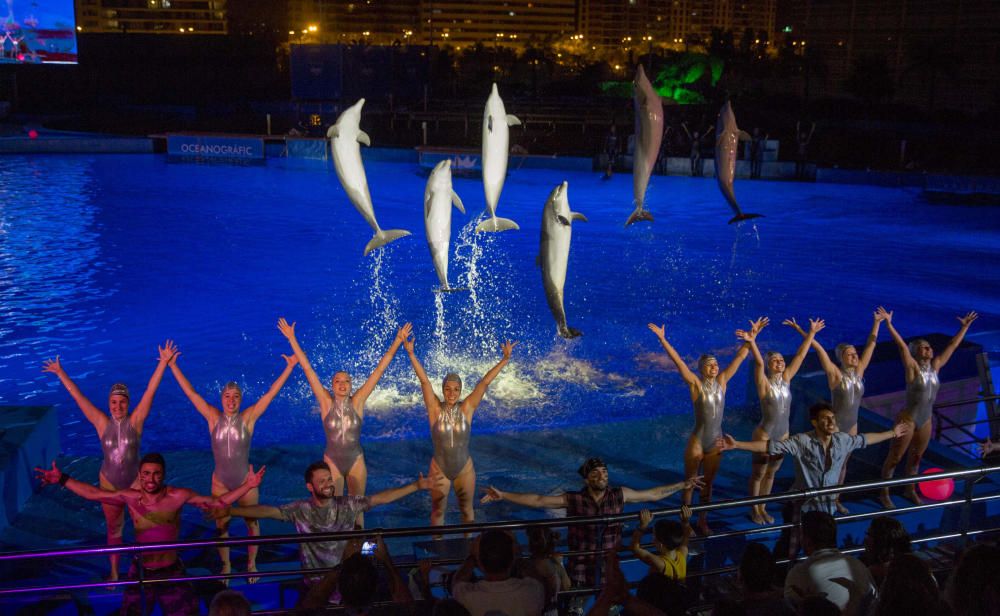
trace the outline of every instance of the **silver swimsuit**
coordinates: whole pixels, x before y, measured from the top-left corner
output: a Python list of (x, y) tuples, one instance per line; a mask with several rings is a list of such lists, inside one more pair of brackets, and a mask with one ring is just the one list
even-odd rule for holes
[(243, 420), (240, 414), (230, 415), (222, 414), (211, 433), (212, 443), (212, 449), (215, 461), (215, 475), (222, 484), (229, 490), (233, 490), (241, 485), (247, 477), (249, 454), (252, 435)]
[(470, 458), (469, 445), (471, 426), (466, 417), (460, 410), (461, 401), (450, 407), (442, 408), (438, 418), (432, 428), (431, 433), (434, 449), (434, 459), (441, 470), (449, 480), (454, 480), (464, 468)]
[(715, 439), (722, 435), (721, 425), (725, 403), (725, 392), (716, 380), (700, 382), (700, 395), (694, 402), (695, 419), (696, 421), (693, 434), (700, 441), (702, 450), (706, 452), (715, 448)]
[(360, 444), (360, 436), (362, 420), (354, 410), (352, 398), (348, 397), (340, 408), (335, 399), (322, 424), (326, 435), (326, 445), (325, 454), (333, 463), (341, 475), (346, 476), (358, 458), (364, 454)]
[(918, 429), (931, 419), (934, 405), (940, 385), (938, 373), (929, 365), (919, 367), (916, 377), (906, 385), (906, 403), (905, 410), (909, 412), (914, 423)]
[(130, 487), (137, 477), (139, 469), (139, 452), (141, 436), (130, 422), (130, 418), (127, 416), (120, 420), (110, 419), (101, 437), (101, 444), (104, 456), (100, 472), (115, 489), (120, 490)]
[(859, 408), (865, 392), (864, 381), (852, 368), (850, 371), (842, 369), (840, 384), (831, 390), (831, 401), (838, 427), (840, 432), (848, 432), (857, 425)]
[(760, 427), (767, 432), (769, 439), (774, 440), (781, 440), (789, 431), (789, 423), (791, 396), (790, 385), (780, 372), (769, 379), (765, 396), (760, 399), (762, 416)]

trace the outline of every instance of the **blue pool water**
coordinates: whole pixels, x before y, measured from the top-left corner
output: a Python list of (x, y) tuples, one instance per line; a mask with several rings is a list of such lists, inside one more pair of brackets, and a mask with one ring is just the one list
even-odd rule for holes
[[(691, 360), (705, 350), (730, 355), (736, 346), (732, 331), (758, 315), (770, 315), (773, 325), (761, 335), (762, 347), (792, 352), (800, 339), (778, 323), (785, 317), (823, 316), (829, 325), (819, 338), (829, 347), (844, 339), (863, 342), (874, 307), (883, 303), (896, 311), (896, 324), (903, 334), (956, 330), (955, 315), (975, 308), (981, 315), (972, 333), (995, 340), (1000, 314), (1000, 221), (994, 208), (926, 204), (917, 191), (870, 187), (742, 181), (735, 188), (745, 209), (767, 217), (739, 226), (725, 224), (731, 215), (712, 179), (653, 177), (647, 200), (657, 222), (622, 228), (631, 208), (631, 176), (620, 175), (605, 183), (594, 173), (514, 169), (508, 178), (497, 213), (521, 223), (520, 231), (475, 236), (470, 231), (484, 205), (480, 180), (455, 179), (469, 215), (454, 211), (451, 280), (473, 292), (439, 295), (423, 231), (424, 177), (409, 163), (365, 163), (376, 211), (383, 228), (408, 228), (413, 234), (366, 258), (361, 255), (372, 232), (349, 204), (329, 164), (271, 160), (257, 167), (175, 164), (160, 156), (0, 157), (0, 404), (57, 405), (65, 454), (90, 456), (100, 451), (92, 429), (54, 376), (40, 371), (43, 359), (59, 354), (67, 371), (101, 409), (112, 382), (126, 381), (137, 400), (155, 365), (156, 345), (171, 337), (182, 349), (181, 366), (197, 390), (216, 405), (222, 384), (233, 379), (243, 384), (248, 403), (263, 393), (281, 370), (288, 347), (274, 325), (280, 315), (298, 323), (299, 339), (325, 382), (338, 369), (348, 369), (358, 385), (375, 364), (401, 323), (414, 321), (418, 352), (433, 380), (457, 370), (469, 386), (499, 358), (499, 343), (507, 337), (523, 341), (474, 419), (477, 433), (551, 427), (690, 413), (688, 394), (645, 323), (666, 323), (669, 340)], [(585, 335), (568, 343), (556, 336), (535, 263), (542, 205), (554, 184), (568, 179), (570, 206), (591, 220), (575, 224), (565, 296), (568, 320)], [(416, 379), (401, 351), (369, 402), (365, 439), (423, 438), (429, 431)], [(311, 391), (298, 370), (257, 426), (255, 445), (324, 443)], [(145, 428), (144, 450), (207, 449), (206, 426), (167, 373)], [(744, 402), (743, 374), (728, 396), (734, 410)]]

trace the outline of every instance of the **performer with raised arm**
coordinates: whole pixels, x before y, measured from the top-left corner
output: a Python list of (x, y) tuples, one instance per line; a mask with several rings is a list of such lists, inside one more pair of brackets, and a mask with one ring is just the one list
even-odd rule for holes
[[(838, 485), (842, 467), (851, 451), (879, 443), (889, 439), (902, 438), (909, 434), (909, 424), (897, 423), (892, 430), (882, 432), (851, 435), (839, 431), (834, 413), (830, 404), (824, 401), (812, 405), (809, 410), (810, 421), (814, 429), (809, 432), (796, 434), (781, 440), (770, 440), (736, 441), (730, 434), (718, 438), (717, 445), (720, 451), (735, 449), (761, 454), (790, 456), (795, 461), (795, 479), (791, 489), (798, 490), (827, 488)], [(815, 496), (792, 506), (786, 513), (784, 522), (796, 525), (791, 535), (788, 557), (794, 559), (798, 551), (797, 526), (801, 512), (815, 510), (833, 514), (835, 507), (835, 497), (831, 495)]]
[[(725, 403), (726, 386), (748, 354), (749, 348), (746, 343), (740, 346), (733, 360), (725, 370), (720, 371), (718, 359), (712, 355), (704, 354), (699, 357), (698, 363), (699, 375), (692, 372), (678, 353), (665, 338), (665, 327), (649, 323), (648, 328), (656, 335), (667, 354), (676, 366), (682, 378), (689, 387), (695, 414), (695, 426), (688, 440), (684, 455), (686, 477), (693, 477), (704, 472), (704, 485), (700, 491), (700, 503), (709, 503), (712, 497), (712, 485), (719, 468), (721, 457), (715, 446), (716, 438), (722, 435), (721, 427)], [(700, 512), (697, 530), (704, 535), (710, 534), (705, 512)], [(749, 335), (755, 337), (758, 331), (765, 325), (766, 319), (762, 317), (752, 322)], [(685, 489), (683, 501), (685, 505), (691, 505), (692, 489)]]
[[(324, 457), (333, 478), (335, 495), (348, 494), (361, 497), (366, 493), (367, 469), (360, 441), (360, 434), (365, 412), (365, 404), (404, 340), (409, 336), (412, 326), (408, 322), (400, 328), (390, 346), (366, 381), (352, 395), (351, 391), (352, 377), (345, 371), (335, 372), (332, 378), (330, 391), (326, 389), (297, 340), (294, 323), (290, 324), (282, 317), (278, 322), (278, 328), (287, 339), (305, 374), (319, 406), (326, 439)], [(359, 524), (364, 525), (362, 514)]]
[[(890, 333), (898, 348), (904, 365), (906, 380), (906, 393), (905, 406), (897, 418), (897, 422), (907, 422), (913, 427), (909, 435), (894, 442), (882, 468), (882, 478), (891, 478), (899, 462), (909, 453), (906, 469), (908, 477), (918, 474), (920, 462), (931, 438), (933, 409), (940, 385), (938, 373), (947, 363), (963, 339), (973, 321), (979, 316), (973, 311), (957, 318), (961, 325), (959, 330), (939, 355), (935, 356), (929, 342), (923, 339), (916, 339), (907, 344), (895, 328), (892, 321), (893, 313), (880, 306), (877, 312), (886, 323)], [(909, 484), (905, 490), (905, 496), (916, 504), (923, 503), (917, 494), (915, 484)], [(887, 488), (882, 488), (880, 503), (886, 508), (895, 508)]]
[[(686, 481), (639, 490), (623, 486), (610, 488), (608, 468), (600, 458), (594, 457), (585, 461), (578, 471), (584, 482), (582, 490), (554, 495), (506, 492), (491, 486), (487, 488), (480, 502), (487, 503), (505, 500), (523, 506), (548, 509), (565, 509), (567, 517), (613, 515), (623, 513), (625, 503), (642, 503), (660, 501), (681, 490), (689, 491), (704, 486), (700, 476), (689, 477)], [(569, 552), (602, 550), (614, 552), (620, 549), (622, 524), (569, 525), (567, 539)], [(598, 566), (604, 558), (597, 554), (572, 556), (568, 560), (568, 568), (571, 579), (576, 587), (593, 588), (599, 584)], [(583, 601), (578, 606), (582, 612)]]
[[(227, 382), (221, 393), (222, 411), (210, 404), (196, 392), (176, 362), (181, 352), (177, 351), (170, 362), (171, 371), (184, 393), (207, 422), (210, 434), (215, 466), (212, 476), (212, 494), (216, 496), (235, 489), (247, 472), (251, 442), (256, 422), (266, 410), (287, 380), (298, 361), (297, 357), (282, 355), (287, 365), (267, 392), (256, 402), (241, 412), (242, 389), (236, 382)], [(229, 547), (219, 547), (219, 554), (222, 562), (221, 573), (229, 573), (231, 569)], [(251, 505), (259, 502), (259, 491), (254, 488), (241, 495), (240, 505)], [(248, 560), (247, 572), (256, 572), (257, 545), (247, 545)], [(215, 520), (221, 538), (229, 537), (229, 517)], [(249, 536), (259, 536), (260, 532), (258, 520), (245, 518)], [(254, 583), (257, 578), (248, 578), (249, 583)]]
[(502, 359), (486, 373), (468, 396), (461, 400), (462, 382), (458, 374), (450, 373), (443, 378), (443, 400), (438, 397), (414, 351), (415, 339), (412, 335), (405, 340), (404, 345), (415, 373), (420, 382), (429, 421), (434, 450), (428, 475), (434, 482), (431, 492), (432, 499), (431, 526), (443, 525), (448, 495), (453, 484), (464, 524), (474, 521), (475, 468), (469, 450), (469, 443), (473, 416), (489, 386), (509, 362), (513, 349), (519, 342), (507, 340), (502, 346)]
[[(156, 391), (159, 386), (168, 363), (176, 352), (176, 348), (170, 339), (159, 349), (159, 360), (142, 397), (133, 411), (129, 413), (130, 394), (127, 385), (117, 382), (111, 387), (108, 404), (109, 414), (103, 413), (86, 397), (68, 375), (61, 365), (59, 356), (44, 362), (43, 371), (55, 374), (95, 429), (100, 440), (104, 456), (99, 474), (99, 487), (108, 492), (126, 489), (135, 483), (139, 472), (139, 452), (144, 423), (148, 417)], [(124, 525), (124, 506), (119, 503), (101, 502), (106, 522), (108, 545), (121, 545)], [(109, 556), (111, 570), (108, 579), (112, 581), (118, 580), (119, 554), (115, 553)]]
[[(393, 502), (417, 491), (431, 489), (431, 480), (420, 475), (417, 480), (396, 488), (391, 488), (370, 496), (356, 495), (335, 495), (335, 481), (326, 461), (319, 461), (310, 465), (304, 472), (305, 484), (311, 498), (292, 502), (277, 507), (266, 505), (254, 505), (233, 507), (228, 511), (212, 512), (224, 515), (233, 515), (256, 519), (263, 518), (293, 523), (300, 534), (325, 533), (355, 530), (357, 517), (372, 508)], [(347, 541), (324, 541), (320, 542), (303, 542), (299, 544), (300, 558), (303, 569), (331, 568), (340, 565)], [(307, 574), (305, 580), (308, 585), (316, 582), (322, 576), (315, 574)]]
[[(110, 492), (70, 478), (52, 463), (51, 469), (35, 469), (43, 485), (59, 484), (85, 499), (127, 508), (134, 524), (137, 544), (168, 543), (177, 541), (180, 527), (180, 511), (185, 504), (208, 508), (231, 505), (260, 484), (265, 470), (263, 466), (257, 473), (250, 465), (242, 483), (233, 490), (219, 496), (202, 496), (187, 488), (168, 486), (165, 481), (166, 465), (163, 456), (158, 453), (148, 453), (139, 461), (138, 488), (127, 488)], [(198, 599), (188, 582), (164, 582), (153, 584), (128, 586), (124, 592), (121, 614), (142, 614), (144, 593), (148, 602), (159, 604), (163, 614), (199, 614)], [(130, 567), (128, 579), (146, 581), (184, 576), (186, 571), (175, 549), (141, 552)]]
[[(781, 440), (788, 438), (791, 406), (791, 392), (790, 383), (799, 370), (817, 332), (826, 326), (822, 319), (810, 319), (810, 329), (790, 363), (786, 365), (783, 355), (775, 351), (767, 352), (766, 359), (762, 357), (753, 335), (741, 330), (736, 333), (750, 346), (755, 359), (754, 379), (761, 407), (761, 421), (753, 432), (752, 438), (756, 441)], [(749, 483), (749, 496), (770, 495), (775, 476), (782, 463), (783, 456), (758, 453), (752, 456), (752, 471)], [(766, 504), (752, 506), (751, 519), (757, 524), (771, 524), (775, 519), (766, 512)], [(782, 323), (801, 331), (794, 318), (786, 320)], [(766, 318), (760, 328), (769, 324)]]
[[(876, 312), (871, 330), (860, 357), (854, 345), (847, 343), (839, 343), (834, 350), (840, 365), (839, 367), (832, 362), (822, 345), (814, 337), (812, 345), (827, 377), (831, 395), (831, 403), (840, 431), (852, 435), (857, 435), (858, 413), (864, 394), (864, 374), (872, 357), (883, 316)], [(848, 514), (850, 510), (842, 504), (839, 494), (835, 503), (838, 514)], [(849, 455), (841, 469), (839, 484), (844, 483)], [(808, 334), (800, 327), (792, 324), (804, 338)]]

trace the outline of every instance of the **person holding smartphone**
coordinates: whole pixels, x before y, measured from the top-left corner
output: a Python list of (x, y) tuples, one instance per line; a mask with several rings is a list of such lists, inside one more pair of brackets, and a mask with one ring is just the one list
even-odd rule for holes
[[(300, 534), (337, 532), (355, 529), (358, 516), (374, 507), (390, 503), (419, 490), (429, 490), (433, 484), (432, 479), (420, 475), (417, 480), (403, 486), (386, 490), (370, 496), (334, 495), (335, 482), (329, 467), (325, 461), (318, 461), (311, 464), (303, 475), (311, 498), (288, 503), (282, 506), (256, 505), (234, 507), (229, 510), (213, 510), (213, 515), (230, 515), (258, 519), (272, 519), (293, 523)], [(343, 541), (300, 542), (300, 558), (303, 569), (324, 569), (334, 567), (341, 563), (347, 542)], [(304, 581), (308, 587), (322, 578), (320, 574), (306, 574)]]

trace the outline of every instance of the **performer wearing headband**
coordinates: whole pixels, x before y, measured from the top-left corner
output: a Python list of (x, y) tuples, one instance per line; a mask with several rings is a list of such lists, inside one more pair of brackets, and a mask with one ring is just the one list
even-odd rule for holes
[[(855, 346), (848, 343), (839, 343), (835, 349), (835, 355), (840, 363), (839, 367), (832, 362), (822, 345), (814, 338), (812, 345), (827, 376), (830, 390), (832, 407), (837, 421), (839, 431), (853, 436), (858, 432), (858, 411), (864, 395), (864, 374), (871, 360), (883, 317), (876, 312), (871, 330), (860, 357)], [(835, 504), (839, 514), (848, 514), (849, 510), (842, 504), (838, 493)], [(850, 452), (841, 469), (839, 485), (844, 483)], [(804, 338), (807, 334), (799, 326), (793, 325)]]
[(502, 359), (485, 374), (466, 399), (460, 399), (462, 388), (461, 378), (453, 372), (444, 377), (442, 386), (444, 399), (439, 399), (414, 351), (415, 340), (412, 335), (405, 340), (404, 345), (415, 373), (419, 380), (428, 414), (434, 450), (428, 475), (434, 482), (431, 490), (432, 502), (431, 525), (443, 525), (448, 495), (453, 483), (463, 522), (474, 522), (473, 500), (475, 491), (475, 470), (469, 451), (469, 442), (472, 418), (489, 385), (509, 362), (513, 348), (519, 343), (508, 341), (502, 345)]
[[(957, 318), (961, 325), (959, 330), (937, 358), (928, 341), (921, 339), (916, 339), (907, 344), (895, 328), (892, 321), (893, 313), (880, 306), (877, 312), (886, 323), (890, 333), (898, 348), (904, 365), (906, 377), (906, 393), (905, 406), (896, 421), (911, 423), (912, 430), (906, 435), (894, 441), (882, 469), (882, 478), (891, 478), (899, 462), (910, 452), (906, 469), (907, 475), (912, 476), (918, 473), (920, 462), (930, 440), (933, 408), (940, 385), (938, 374), (940, 370), (949, 360), (963, 339), (971, 324), (979, 316), (974, 311)], [(909, 484), (905, 490), (905, 496), (916, 504), (923, 503), (917, 494), (915, 484)], [(895, 508), (887, 488), (882, 488), (880, 503), (886, 508)]]
[[(55, 374), (95, 429), (100, 440), (104, 456), (99, 474), (99, 485), (102, 490), (110, 492), (129, 488), (137, 480), (139, 469), (139, 452), (143, 425), (149, 414), (156, 391), (160, 384), (167, 365), (176, 352), (176, 348), (170, 339), (159, 349), (159, 360), (142, 397), (133, 412), (129, 414), (130, 395), (127, 386), (122, 383), (115, 383), (111, 388), (108, 402), (109, 414), (103, 413), (85, 396), (62, 368), (59, 356), (44, 362), (43, 371)], [(101, 502), (106, 522), (108, 545), (121, 545), (124, 525), (124, 505), (116, 502)], [(111, 571), (108, 579), (112, 581), (118, 580), (119, 553), (109, 556)]]
[[(761, 406), (761, 421), (754, 430), (752, 437), (754, 441), (783, 440), (789, 437), (791, 395), (790, 382), (797, 373), (816, 333), (826, 326), (822, 319), (810, 320), (810, 330), (790, 363), (786, 366), (783, 354), (773, 351), (768, 352), (766, 358), (762, 357), (753, 335), (740, 331), (739, 335), (750, 347), (755, 359), (755, 370), (754, 379)], [(752, 459), (752, 471), (749, 483), (749, 496), (770, 495), (775, 475), (782, 463), (783, 455), (769, 455), (765, 453), (756, 453)], [(766, 504), (752, 507), (751, 520), (757, 524), (771, 524), (775, 519), (766, 512)], [(782, 323), (802, 331), (794, 319), (788, 319)], [(769, 322), (765, 317), (760, 328), (766, 327)]]
[[(366, 491), (367, 469), (360, 441), (360, 434), (365, 411), (365, 404), (399, 348), (412, 329), (411, 324), (407, 323), (399, 329), (392, 343), (364, 384), (351, 394), (352, 377), (345, 371), (334, 372), (330, 391), (325, 388), (296, 338), (295, 323), (289, 324), (283, 317), (278, 320), (278, 328), (288, 341), (306, 376), (319, 406), (326, 438), (324, 457), (332, 476), (335, 495), (364, 496)], [(358, 516), (358, 525), (363, 527), (363, 513)]]
[[(704, 354), (698, 360), (699, 375), (692, 372), (678, 353), (665, 338), (665, 327), (649, 323), (648, 327), (657, 337), (670, 358), (676, 366), (689, 389), (695, 412), (695, 425), (685, 450), (685, 475), (690, 478), (704, 472), (704, 486), (700, 491), (700, 502), (705, 503), (711, 502), (713, 482), (719, 468), (721, 457), (715, 445), (716, 438), (722, 435), (721, 427), (725, 403), (726, 386), (750, 351), (747, 344), (741, 345), (733, 360), (725, 370), (720, 370), (716, 356)], [(700, 512), (697, 530), (704, 535), (710, 534), (705, 512)], [(763, 317), (751, 323), (751, 330), (745, 334), (753, 338), (766, 322)], [(690, 506), (692, 498), (692, 489), (685, 489), (683, 503)]]
[[(240, 412), (243, 391), (237, 383), (228, 381), (221, 393), (222, 411), (210, 404), (194, 390), (176, 362), (181, 352), (177, 351), (170, 362), (172, 373), (185, 394), (208, 424), (215, 466), (212, 478), (212, 496), (218, 496), (236, 489), (247, 475), (250, 446), (255, 424), (285, 383), (298, 361), (297, 357), (282, 355), (287, 365), (267, 392), (255, 403)], [(238, 502), (242, 507), (259, 503), (259, 490), (255, 487), (241, 496)], [(231, 573), (229, 547), (219, 547), (219, 553), (222, 564), (221, 573)], [(247, 572), (256, 572), (257, 545), (247, 545), (248, 559)], [(230, 516), (215, 520), (221, 538), (229, 537)], [(250, 536), (259, 536), (260, 532), (258, 519), (244, 518)], [(256, 582), (256, 578), (247, 578), (250, 583)]]

